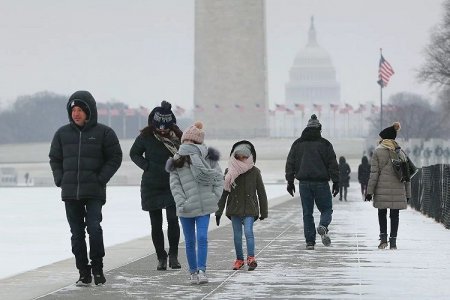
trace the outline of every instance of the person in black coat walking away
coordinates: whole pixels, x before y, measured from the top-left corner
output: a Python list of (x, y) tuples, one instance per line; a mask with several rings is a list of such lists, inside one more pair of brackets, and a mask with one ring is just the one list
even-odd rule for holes
[[(102, 207), (106, 201), (106, 185), (119, 168), (122, 161), (122, 151), (117, 136), (111, 128), (97, 122), (97, 109), (94, 97), (88, 91), (76, 91), (69, 99), (66, 107), (70, 123), (59, 128), (53, 137), (49, 154), (50, 164), (53, 174), (55, 185), (61, 188), (61, 195), (65, 205), (66, 215), (72, 234), (71, 238), (72, 252), (75, 256), (76, 266), (79, 271), (80, 276), (75, 285), (80, 286), (89, 285), (92, 281), (91, 270), (94, 277), (95, 285), (105, 284), (106, 280), (103, 271), (103, 259), (105, 253), (102, 228), (100, 224), (102, 220)], [(85, 239), (86, 227), (89, 235), (89, 240), (91, 265), (89, 264), (87, 248)]]
[(367, 156), (363, 156), (361, 162), (361, 163), (358, 168), (358, 180), (361, 186), (362, 199), (364, 200), (367, 193), (367, 187), (370, 175), (370, 164), (369, 164)]
[[(299, 188), (303, 212), (304, 235), (305, 237), (307, 250), (314, 250), (316, 235), (316, 231), (313, 213), (315, 203), (321, 214), (319, 226), (317, 228), (317, 233), (321, 236), (322, 242), (325, 246), (331, 246), (331, 240), (328, 234), (328, 227), (332, 219), (332, 192), (335, 197), (339, 191), (339, 171), (335, 153), (332, 144), (321, 136), (321, 132), (322, 126), (317, 118), (314, 113), (308, 122), (307, 126), (303, 131), (301, 137), (294, 142), (291, 148), (287, 158), (285, 170), (285, 177), (288, 183), (287, 188), (288, 193), (294, 196), (295, 192), (294, 178), (300, 181)], [(333, 183), (331, 194), (329, 184), (330, 178)]]
[(344, 156), (339, 157), (339, 199), (341, 202), (343, 198), (343, 196), (345, 201), (347, 201), (347, 190), (349, 186), (351, 169)]
[[(150, 113), (148, 119), (148, 126), (141, 130), (140, 134), (135, 140), (130, 150), (130, 156), (132, 160), (137, 166), (143, 170), (141, 185), (141, 200), (142, 210), (149, 212), (151, 224), (151, 231), (152, 239), (158, 259), (157, 270), (167, 270), (167, 257), (169, 257), (169, 267), (176, 269), (181, 268), (178, 258), (178, 248), (180, 236), (180, 229), (174, 199), (171, 192), (169, 181), (169, 174), (165, 170), (166, 161), (177, 153), (181, 143), (182, 132), (176, 124), (176, 118), (171, 109), (171, 104), (166, 101), (162, 101), (161, 105), (154, 108)], [(164, 243), (163, 222), (162, 210), (166, 209), (166, 216), (168, 227), (167, 231), (169, 244), (169, 250), (167, 254)]]

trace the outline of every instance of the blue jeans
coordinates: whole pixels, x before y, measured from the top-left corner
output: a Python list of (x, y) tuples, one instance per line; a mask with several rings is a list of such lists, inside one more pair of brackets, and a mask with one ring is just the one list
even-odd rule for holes
[(314, 182), (302, 181), (299, 185), (299, 190), (302, 204), (303, 212), (304, 235), (307, 244), (315, 244), (316, 235), (316, 231), (313, 214), (314, 202), (321, 214), (320, 217), (320, 221), (319, 225), (322, 225), (326, 227), (331, 223), (333, 210), (332, 209), (332, 196), (328, 182)]
[(247, 256), (255, 256), (255, 246), (253, 230), (254, 218), (253, 216), (241, 217), (235, 216), (231, 216), (232, 225), (233, 229), (234, 237), (234, 243), (236, 254), (236, 259), (244, 260), (242, 241), (242, 226), (244, 226), (244, 231), (246, 239), (247, 251)]
[(92, 268), (103, 268), (103, 258), (105, 254), (103, 239), (103, 232), (100, 224), (102, 220), (102, 209), (103, 201), (96, 199), (90, 199), (88, 200), (79, 200), (65, 201), (65, 205), (66, 215), (70, 228), (72, 234), (71, 239), (72, 252), (75, 256), (76, 264), (77, 269), (82, 270), (88, 268), (89, 261), (88, 260), (87, 247), (85, 237), (86, 232), (85, 231), (86, 227), (89, 235), (89, 243), (90, 247), (89, 256), (91, 260)]
[[(190, 273), (196, 272), (199, 270), (206, 271), (207, 252), (208, 244), (208, 230), (210, 215), (203, 215), (205, 216), (192, 217), (194, 218), (179, 217), (180, 221), (182, 225), (183, 231), (185, 237), (186, 253)], [(197, 244), (197, 252), (196, 249), (196, 242)]]

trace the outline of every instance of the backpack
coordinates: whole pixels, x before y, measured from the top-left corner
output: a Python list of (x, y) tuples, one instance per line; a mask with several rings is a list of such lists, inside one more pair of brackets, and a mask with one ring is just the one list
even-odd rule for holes
[(411, 178), (416, 174), (417, 170), (416, 166), (412, 162), (403, 150), (402, 151), (400, 147), (395, 149), (395, 151), (389, 150), (390, 157), (393, 167), (394, 171), (398, 178), (402, 182), (410, 182)]

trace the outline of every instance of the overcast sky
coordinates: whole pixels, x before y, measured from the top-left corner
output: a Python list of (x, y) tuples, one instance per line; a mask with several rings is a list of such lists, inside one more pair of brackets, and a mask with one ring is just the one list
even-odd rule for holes
[[(174, 104), (189, 108), (193, 106), (194, 1), (185, 0), (0, 0), (0, 103), (3, 107), (21, 95), (26, 95), (45, 90), (67, 95), (79, 89), (90, 90), (99, 103), (115, 99), (127, 103), (132, 107), (143, 105), (151, 108), (165, 98)], [(273, 107), (275, 103), (283, 103), (285, 98), (285, 85), (288, 79), (288, 73), (295, 56), (306, 44), (310, 18), (314, 14), (319, 44), (329, 52), (337, 72), (337, 78), (341, 85), (341, 101), (356, 105), (360, 102), (379, 102), (379, 87), (376, 83), (380, 48), (396, 72), (384, 92), (385, 99), (395, 92), (406, 91), (434, 96), (425, 84), (418, 83), (415, 78), (415, 70), (423, 63), (422, 50), (428, 43), (431, 29), (441, 20), (441, 0), (266, 0), (269, 104)]]

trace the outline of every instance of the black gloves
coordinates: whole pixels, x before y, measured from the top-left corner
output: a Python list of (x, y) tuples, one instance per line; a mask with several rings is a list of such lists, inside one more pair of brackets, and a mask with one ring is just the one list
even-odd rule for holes
[(216, 223), (218, 227), (220, 224), (221, 215), (216, 215)]
[(371, 201), (372, 199), (372, 195), (371, 194), (367, 194), (365, 197), (365, 201)]
[(294, 182), (288, 182), (287, 187), (287, 192), (293, 197), (294, 197), (295, 191), (295, 187)]
[(339, 192), (339, 183), (337, 182), (333, 182), (332, 189), (332, 194), (334, 198)]

